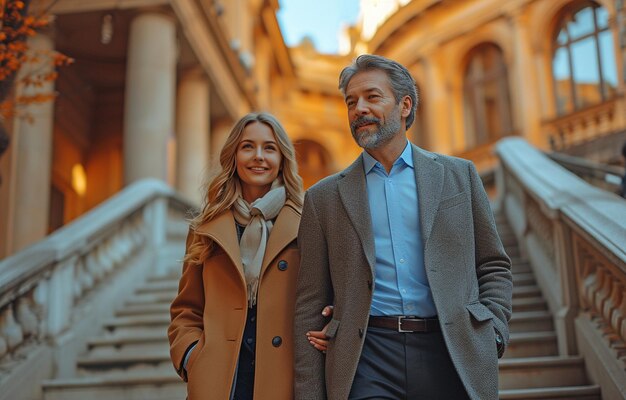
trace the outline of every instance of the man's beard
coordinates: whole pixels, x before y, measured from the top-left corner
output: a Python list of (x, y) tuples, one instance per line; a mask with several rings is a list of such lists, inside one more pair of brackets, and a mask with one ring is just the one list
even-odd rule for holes
[[(387, 120), (386, 124), (381, 124), (380, 119), (372, 117), (360, 117), (352, 122), (350, 126), (353, 138), (359, 146), (365, 149), (375, 149), (389, 142), (401, 129), (400, 107), (397, 107)], [(357, 133), (357, 127), (371, 122), (377, 126), (377, 130), (373, 131), (369, 131), (370, 127), (366, 128), (362, 133)]]

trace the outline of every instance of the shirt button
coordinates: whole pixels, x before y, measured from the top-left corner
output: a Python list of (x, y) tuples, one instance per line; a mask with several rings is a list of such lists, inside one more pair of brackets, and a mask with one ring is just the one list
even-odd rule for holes
[(406, 289), (402, 289), (402, 293), (405, 294), (406, 294)]
[(247, 338), (246, 341), (247, 344), (251, 344), (253, 343), (253, 339), (251, 338)]
[(401, 258), (400, 261), (400, 263), (403, 263), (401, 264), (405, 263), (405, 259)]

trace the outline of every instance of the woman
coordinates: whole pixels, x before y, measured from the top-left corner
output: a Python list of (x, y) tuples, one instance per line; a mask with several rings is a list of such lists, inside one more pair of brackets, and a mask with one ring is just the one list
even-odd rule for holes
[[(299, 255), (296, 239), (302, 204), (302, 179), (298, 176), (294, 148), (282, 126), (274, 117), (266, 113), (251, 113), (242, 118), (233, 128), (220, 154), (221, 171), (209, 184), (204, 207), (199, 216), (192, 221), (188, 236), (179, 291), (171, 306), (171, 322), (168, 331), (172, 361), (179, 374), (187, 383), (189, 400), (214, 399), (293, 399), (293, 342), (292, 333), (296, 278), (299, 266)], [(324, 334), (315, 332), (319, 339), (310, 341), (318, 350), (325, 347)]]

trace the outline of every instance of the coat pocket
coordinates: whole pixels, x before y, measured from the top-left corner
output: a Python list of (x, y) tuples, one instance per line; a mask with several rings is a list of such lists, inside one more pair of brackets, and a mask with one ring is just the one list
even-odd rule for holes
[(451, 208), (458, 205), (466, 202), (469, 200), (467, 195), (465, 191), (462, 192), (442, 200), (441, 201), (439, 206), (439, 210), (444, 210), (448, 208)]
[(483, 304), (477, 301), (466, 305), (466, 308), (476, 321), (482, 322), (490, 319), (493, 320), (494, 316), (492, 312)]
[(330, 338), (334, 338), (335, 337), (339, 327), (340, 323), (340, 321), (335, 319), (330, 319), (332, 320), (328, 323), (326, 332), (326, 336)]
[(191, 353), (187, 362), (187, 365), (185, 369), (187, 371), (187, 375), (189, 376), (189, 372), (192, 370), (193, 366), (199, 355), (204, 346), (204, 332), (196, 344), (196, 345), (191, 352)]

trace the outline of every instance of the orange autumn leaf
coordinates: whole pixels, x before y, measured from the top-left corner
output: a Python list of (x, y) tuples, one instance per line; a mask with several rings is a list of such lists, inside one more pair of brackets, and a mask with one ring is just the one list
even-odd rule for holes
[[(4, 6), (0, 11), (1, 22), (0, 27), (0, 82), (7, 81), (27, 87), (41, 88), (46, 83), (56, 80), (58, 76), (56, 68), (73, 64), (73, 59), (55, 51), (31, 51), (28, 45), (27, 38), (35, 35), (37, 31), (49, 24), (50, 18), (46, 15), (28, 15), (27, 10), (29, 1), (17, 0), (6, 0), (1, 2)], [(40, 93), (27, 96), (9, 97), (9, 92), (5, 86), (3, 93), (0, 93), (0, 121), (16, 116), (28, 117), (22, 113), (22, 108), (28, 105), (51, 101), (57, 95), (49, 93)], [(16, 79), (16, 74), (25, 64), (48, 63), (54, 67), (53, 71), (44, 73), (34, 71)]]

